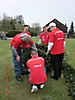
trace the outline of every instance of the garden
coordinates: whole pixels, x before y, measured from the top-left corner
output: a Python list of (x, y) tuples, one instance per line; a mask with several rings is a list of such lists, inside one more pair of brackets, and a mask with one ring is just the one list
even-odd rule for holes
[[(62, 77), (57, 81), (58, 80), (54, 80), (50, 78), (50, 74), (53, 73), (50, 68), (50, 63), (47, 61), (50, 61), (49, 57), (46, 58), (44, 54), (45, 54), (45, 51), (41, 52), (40, 50), (42, 49), (40, 48), (45, 48), (46, 50), (46, 46), (43, 47), (41, 44), (39, 48), (37, 44), (36, 45), (39, 49), (38, 51), (42, 53), (41, 54), (39, 53), (41, 57), (42, 54), (44, 58), (45, 57), (46, 64), (48, 64), (47, 68), (48, 72), (47, 71), (48, 80), (45, 84), (45, 86), (43, 90), (39, 90), (38, 92), (34, 93), (32, 93), (30, 92), (31, 88), (30, 83), (28, 81), (28, 76), (26, 75), (22, 76), (22, 77), (24, 81), (21, 83), (16, 81), (14, 73), (12, 58), (10, 45), (8, 44), (10, 44), (10, 40), (0, 40), (0, 91), (1, 89), (0, 94), (0, 100), (65, 100), (63, 99), (70, 100), (75, 100), (75, 76), (74, 78), (75, 74), (75, 65), (74, 67), (75, 63), (74, 59), (75, 51), (74, 53), (75, 49), (75, 39), (66, 39), (65, 56), (63, 62), (63, 72)], [(6, 69), (8, 66), (8, 81), (5, 79), (7, 79), (6, 72), (7, 70)], [(38, 38), (33, 38), (36, 44), (38, 42)], [(8, 93), (7, 91), (8, 89)]]

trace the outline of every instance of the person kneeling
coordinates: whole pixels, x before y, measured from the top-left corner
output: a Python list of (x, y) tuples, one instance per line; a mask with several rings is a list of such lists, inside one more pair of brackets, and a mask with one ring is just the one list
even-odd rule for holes
[(44, 70), (44, 58), (38, 56), (38, 54), (36, 50), (32, 50), (31, 53), (31, 57), (33, 57), (26, 62), (28, 70), (30, 71), (29, 81), (31, 84), (31, 88), (32, 86), (31, 92), (35, 92), (38, 91), (39, 88), (42, 88), (43, 90), (44, 84), (47, 80), (47, 76)]

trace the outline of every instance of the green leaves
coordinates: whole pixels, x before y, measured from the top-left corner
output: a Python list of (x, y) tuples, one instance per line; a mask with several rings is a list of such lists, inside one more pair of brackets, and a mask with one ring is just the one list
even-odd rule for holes
[[(44, 58), (45, 60), (45, 64), (46, 70), (47, 72), (51, 72), (52, 70), (50, 58), (50, 54), (46, 55), (47, 49), (47, 45), (37, 44), (36, 45), (36, 46), (38, 50), (38, 54), (39, 56)], [(25, 49), (25, 51), (23, 55), (23, 62), (25, 65), (26, 67), (26, 61), (31, 58), (30, 53), (31, 49)]]
[[(67, 59), (65, 59), (63, 62), (63, 73), (66, 80), (66, 84), (69, 90), (69, 94), (67, 95), (72, 96), (73, 100), (75, 100), (75, 70), (72, 66), (67, 63)], [(65, 58), (67, 58), (66, 56), (68, 55), (65, 54)]]

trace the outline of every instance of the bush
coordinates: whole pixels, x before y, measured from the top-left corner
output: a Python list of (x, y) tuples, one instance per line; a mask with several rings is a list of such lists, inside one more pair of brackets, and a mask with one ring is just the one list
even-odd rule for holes
[[(45, 60), (45, 65), (47, 72), (51, 72), (52, 70), (50, 59), (50, 54), (46, 55), (47, 47), (47, 45), (38, 44), (40, 45), (36, 44), (36, 46), (38, 50), (38, 54), (39, 56), (44, 58)], [(30, 53), (31, 49), (29, 48), (30, 49), (25, 49), (24, 51), (23, 58), (23, 62), (26, 67), (26, 61), (31, 58)]]
[(22, 32), (23, 31), (11, 30), (13, 31), (8, 31), (6, 35), (8, 37), (13, 37), (17, 34)]
[(75, 100), (75, 70), (72, 66), (67, 63), (67, 55), (65, 53), (65, 59), (63, 61), (63, 73), (66, 80), (66, 84), (68, 88), (69, 92), (69, 94), (67, 95), (72, 96), (72, 99)]

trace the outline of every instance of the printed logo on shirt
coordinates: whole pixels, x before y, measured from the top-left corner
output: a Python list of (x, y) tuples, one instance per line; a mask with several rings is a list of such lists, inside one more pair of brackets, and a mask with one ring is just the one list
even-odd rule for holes
[(37, 65), (32, 66), (36, 68), (38, 67), (41, 67), (41, 64)]
[(58, 38), (58, 40), (62, 40), (64, 38)]

